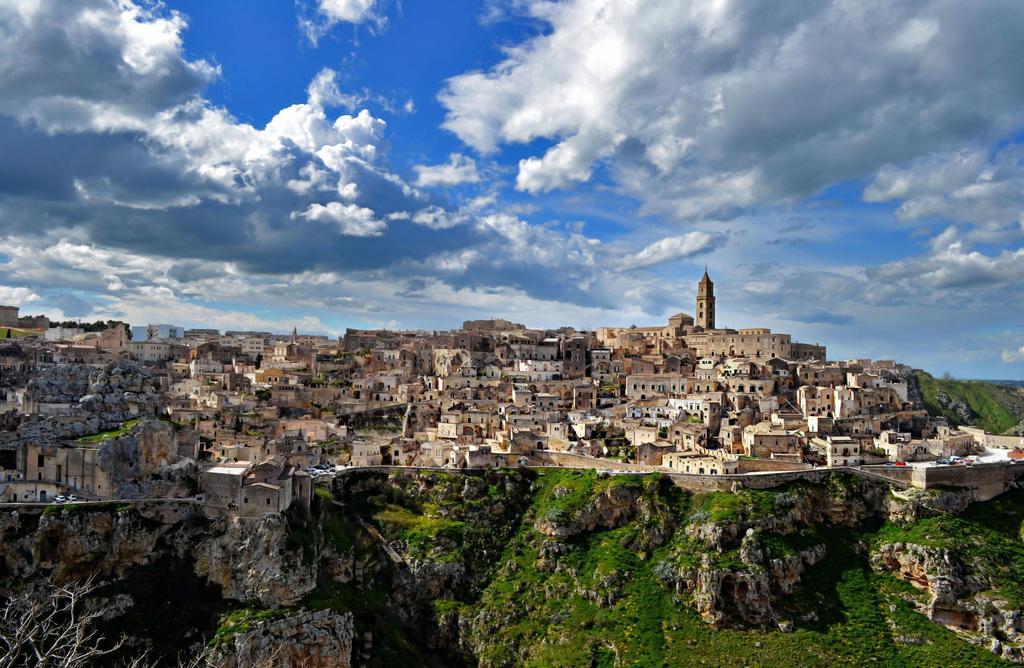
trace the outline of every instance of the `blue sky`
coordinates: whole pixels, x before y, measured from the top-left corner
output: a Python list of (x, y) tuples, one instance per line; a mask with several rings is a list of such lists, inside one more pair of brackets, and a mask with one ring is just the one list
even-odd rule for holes
[(250, 3), (169, 1), (162, 5), (101, 0), (0, 0), (0, 253), (0, 301), (57, 318), (118, 318), (185, 325), (340, 333), (347, 327), (451, 328), (467, 318), (502, 316), (540, 326), (660, 323), (677, 310), (692, 312), (697, 279), (706, 264), (717, 284), (720, 326), (767, 326), (828, 345), (832, 357), (891, 357), (939, 373), (995, 378), (1024, 378), (1024, 69), (1024, 5), (1011, 1), (720, 2), (577, 0), (455, 0), (443, 4), (392, 0), (310, 0)]

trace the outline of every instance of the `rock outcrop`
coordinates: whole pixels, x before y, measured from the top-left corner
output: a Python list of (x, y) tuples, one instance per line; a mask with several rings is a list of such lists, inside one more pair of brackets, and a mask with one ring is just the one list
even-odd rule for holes
[(295, 666), (306, 668), (349, 668), (352, 664), (354, 637), (353, 617), (350, 613), (340, 614), (329, 611), (297, 613), (257, 623), (253, 629), (235, 635), (228, 647), (222, 648), (214, 658), (214, 664), (221, 668), (289, 668)]
[(990, 584), (972, 572), (968, 565), (963, 563), (953, 550), (910, 543), (887, 543), (878, 547), (870, 556), (872, 568), (890, 573), (930, 594), (931, 598), (922, 610), (931, 620), (944, 625), (954, 631), (990, 648), (995, 653), (1015, 662), (1024, 662), (1024, 612), (1014, 608), (1005, 600), (988, 592)]
[(258, 603), (265, 607), (292, 606), (315, 588), (317, 573), (316, 555), (306, 555), (302, 549), (289, 549), (289, 522), (282, 514), (268, 513), (254, 519), (233, 521), (220, 520), (218, 524), (223, 527), (194, 546), (195, 572), (208, 581), (219, 586), (224, 597), (233, 600)]
[[(99, 444), (98, 465), (108, 475), (116, 498), (161, 498), (190, 496), (195, 493), (198, 466), (191, 457), (196, 451), (195, 434), (190, 428), (179, 428), (166, 421), (148, 420), (136, 425), (124, 436), (109, 439)], [(182, 444), (191, 441), (192, 446)], [(188, 433), (180, 434), (179, 429)]]
[(122, 577), (131, 568), (152, 563), (159, 555), (158, 542), (173, 527), (150, 522), (135, 512), (110, 510), (96, 511), (66, 509), (59, 512), (43, 513), (33, 528), (33, 518), (6, 512), (0, 523), (3, 539), (0, 543), (0, 557), (7, 573), (24, 580), (36, 577), (49, 577), (58, 582), (94, 576), (105, 577)]
[(771, 557), (768, 551), (761, 543), (759, 532), (751, 528), (745, 534), (738, 553), (743, 568), (722, 568), (717, 566), (711, 553), (704, 553), (698, 568), (677, 570), (666, 564), (656, 570), (662, 582), (673, 588), (680, 599), (689, 601), (705, 621), (717, 627), (787, 625), (787, 620), (780, 619), (775, 609), (774, 600), (793, 592), (805, 570), (823, 560), (828, 552), (822, 543), (783, 557)]

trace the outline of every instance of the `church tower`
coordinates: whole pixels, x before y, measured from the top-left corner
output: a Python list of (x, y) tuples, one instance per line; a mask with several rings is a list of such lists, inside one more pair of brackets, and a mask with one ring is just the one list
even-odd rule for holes
[(715, 329), (715, 308), (714, 285), (707, 272), (706, 267), (703, 276), (699, 283), (696, 302), (697, 308), (697, 315), (696, 324), (705, 329)]

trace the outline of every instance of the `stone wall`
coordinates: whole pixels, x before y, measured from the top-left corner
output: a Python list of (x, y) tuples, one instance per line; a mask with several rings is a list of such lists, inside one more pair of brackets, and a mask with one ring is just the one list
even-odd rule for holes
[(615, 462), (611, 460), (589, 457), (568, 453), (544, 450), (545, 451), (534, 451), (530, 458), (531, 465), (538, 466), (558, 466), (574, 468), (583, 468), (599, 470), (618, 470), (642, 473), (651, 473), (665, 470), (657, 466), (640, 464)]
[(779, 460), (757, 459), (740, 459), (738, 462), (738, 473), (767, 472), (808, 470), (813, 468), (811, 464), (788, 462)]
[(975, 500), (980, 501), (988, 500), (1006, 491), (1009, 485), (1020, 480), (1024, 475), (1024, 465), (1016, 465), (999, 463), (969, 465), (968, 466), (915, 468), (913, 472), (914, 485), (925, 489), (942, 486), (965, 487), (973, 489)]

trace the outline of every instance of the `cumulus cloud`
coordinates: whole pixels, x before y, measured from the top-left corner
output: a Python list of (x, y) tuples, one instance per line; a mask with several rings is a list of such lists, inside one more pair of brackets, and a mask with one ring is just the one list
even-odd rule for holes
[(1002, 361), (1009, 364), (1011, 363), (1024, 362), (1024, 344), (1018, 350), (1003, 350), (1001, 356)]
[(993, 152), (981, 149), (962, 150), (947, 154), (929, 156), (900, 167), (890, 165), (883, 167), (864, 191), (864, 200), (871, 202), (901, 201), (896, 213), (901, 219), (914, 220), (937, 216), (978, 225), (980, 236), (990, 238), (1002, 232), (1003, 236), (1024, 236), (1024, 145), (1009, 144)]
[(417, 165), (413, 167), (417, 175), (415, 185), (421, 187), (444, 186), (453, 186), (465, 183), (477, 183), (480, 179), (477, 170), (476, 163), (472, 158), (458, 153), (451, 153), (449, 157), (449, 161), (445, 164), (431, 166), (427, 165)]
[(976, 288), (1018, 285), (1024, 283), (1024, 248), (1003, 251), (995, 255), (987, 255), (977, 250), (969, 250), (964, 243), (948, 230), (938, 237), (938, 244), (934, 251), (926, 257), (901, 260), (884, 264), (871, 271), (875, 279), (884, 282), (897, 283), (915, 291), (922, 287), (934, 289)]
[(337, 73), (329, 68), (323, 68), (314, 78), (307, 89), (308, 99), (310, 104), (318, 107), (339, 106), (350, 108), (354, 107), (358, 99), (354, 96), (342, 94), (337, 82)]
[(411, 221), (416, 224), (435, 230), (442, 230), (451, 228), (468, 222), (469, 217), (465, 212), (457, 211), (449, 211), (437, 205), (432, 205), (417, 212), (411, 216)]
[(360, 23), (374, 17), (373, 10), (378, 0), (318, 0), (317, 4), (320, 12), (332, 20), (353, 23)]
[[(353, 114), (328, 115), (327, 107), (349, 104), (331, 69), (320, 70), (308, 87), (308, 99), (280, 110), (262, 129), (243, 122), (203, 98), (204, 87), (217, 73), (215, 66), (185, 57), (181, 36), (187, 22), (180, 14), (160, 7), (105, 0), (68, 0), (56, 11), (48, 2), (0, 6), (0, 53), (6, 66), (0, 69), (0, 131), (6, 150), (0, 153), (0, 234), (44, 235), (52, 230), (75, 231), (105, 245), (171, 256), (201, 256), (235, 260), (251, 269), (275, 271), (326, 262), (361, 265), (376, 257), (379, 264), (393, 260), (386, 255), (369, 253), (353, 239), (380, 236), (389, 213), (420, 209), (431, 202), (388, 170), (381, 153), (386, 123), (365, 109)], [(399, 258), (422, 240), (411, 234), (409, 240), (391, 245)], [(332, 218), (336, 225), (308, 225)]]
[(291, 214), (294, 219), (299, 217), (318, 222), (329, 222), (337, 225), (342, 234), (359, 237), (372, 236), (380, 236), (386, 228), (386, 223), (375, 218), (374, 212), (370, 209), (353, 204), (343, 204), (339, 202), (330, 202), (326, 204), (313, 203), (303, 212)]
[[(380, 27), (386, 22), (384, 17), (377, 11), (382, 3), (380, 0), (313, 0), (313, 17), (300, 16), (299, 23), (301, 29), (312, 44), (316, 45), (320, 39), (335, 26), (341, 23), (356, 24), (369, 24)], [(301, 6), (306, 9), (304, 2)]]
[(607, 163), (614, 178), (644, 199), (648, 209), (685, 217), (727, 215), (746, 207), (804, 197), (838, 181), (868, 177), (885, 164), (903, 164), (932, 153), (1004, 137), (1021, 124), (1024, 96), (1019, 69), (1008, 64), (1023, 61), (1024, 5), (1014, 2), (951, 3), (940, 0), (872, 0), (857, 3), (823, 0), (797, 5), (767, 1), (742, 2), (571, 0), (563, 3), (531, 0), (515, 5), (547, 26), (540, 35), (506, 48), (506, 58), (489, 70), (463, 73), (448, 80), (439, 97), (447, 112), (444, 126), (477, 151), (490, 154), (505, 144), (551, 140), (554, 146), (520, 161), (517, 188), (536, 193), (591, 179), (595, 164)]
[(0, 304), (9, 305), (20, 305), (39, 300), (39, 296), (27, 287), (12, 287), (0, 285)]
[(634, 269), (652, 266), (675, 260), (692, 257), (711, 250), (724, 240), (724, 236), (701, 231), (693, 231), (681, 235), (663, 238), (650, 244), (636, 253), (626, 257), (623, 262), (623, 269)]
[(117, 131), (127, 129), (144, 130), (156, 112), (184, 103), (219, 75), (219, 69), (208, 61), (183, 59), (181, 34), (188, 23), (180, 13), (163, 11), (159, 6), (141, 6), (128, 2), (115, 3), (98, 0), (71, 0), (62, 3), (38, 2), (6, 3), (0, 10), (0, 91), (0, 113), (37, 126), (46, 132)]
[[(217, 69), (185, 57), (181, 37), (185, 18), (156, 6), (144, 13), (124, 2), (69, 0), (59, 13), (7, 16), (21, 9), (0, 8), (2, 31), (25, 49), (8, 60), (35, 76), (8, 77), (0, 112), (0, 133), (6, 150), (0, 153), (0, 285), (25, 286), (49, 312), (88, 317), (119, 313), (128, 318), (149, 318), (148, 304), (160, 304), (162, 311), (190, 324), (221, 310), (243, 321), (234, 305), (307, 314), (329, 309), (357, 321), (375, 318), (384, 308), (424, 322), (423, 304), (431, 304), (432, 324), (443, 325), (435, 305), (439, 295), (466, 300), (466, 308), (515, 313), (508, 304), (546, 314), (622, 312), (620, 286), (640, 295), (632, 309), (662, 311), (672, 287), (631, 275), (613, 289), (607, 284), (600, 242), (585, 235), (579, 225), (537, 224), (509, 214), (498, 214), (493, 191), (465, 207), (426, 195), (388, 170), (385, 121), (367, 110), (336, 115), (328, 109), (349, 104), (332, 70), (322, 70), (308, 85), (307, 98), (280, 110), (262, 128), (241, 121), (203, 96)], [(124, 70), (90, 62), (90, 44), (103, 43), (112, 51), (105, 63), (133, 57), (128, 37), (102, 41), (107, 29), (115, 36), (145, 33), (150, 22), (174, 35), (165, 42), (159, 67), (141, 67), (123, 83)], [(475, 161), (457, 154), (439, 171), (423, 171), (427, 183), (474, 178)], [(56, 32), (68, 43), (59, 60), (52, 58), (46, 43), (18, 31)], [(54, 107), (35, 103), (50, 96), (63, 97), (67, 108), (95, 112), (57, 114)], [(56, 86), (54, 67), (70, 74)], [(468, 314), (445, 310), (458, 321)], [(4, 107), (10, 98), (25, 103)], [(124, 20), (138, 24), (122, 30)]]

